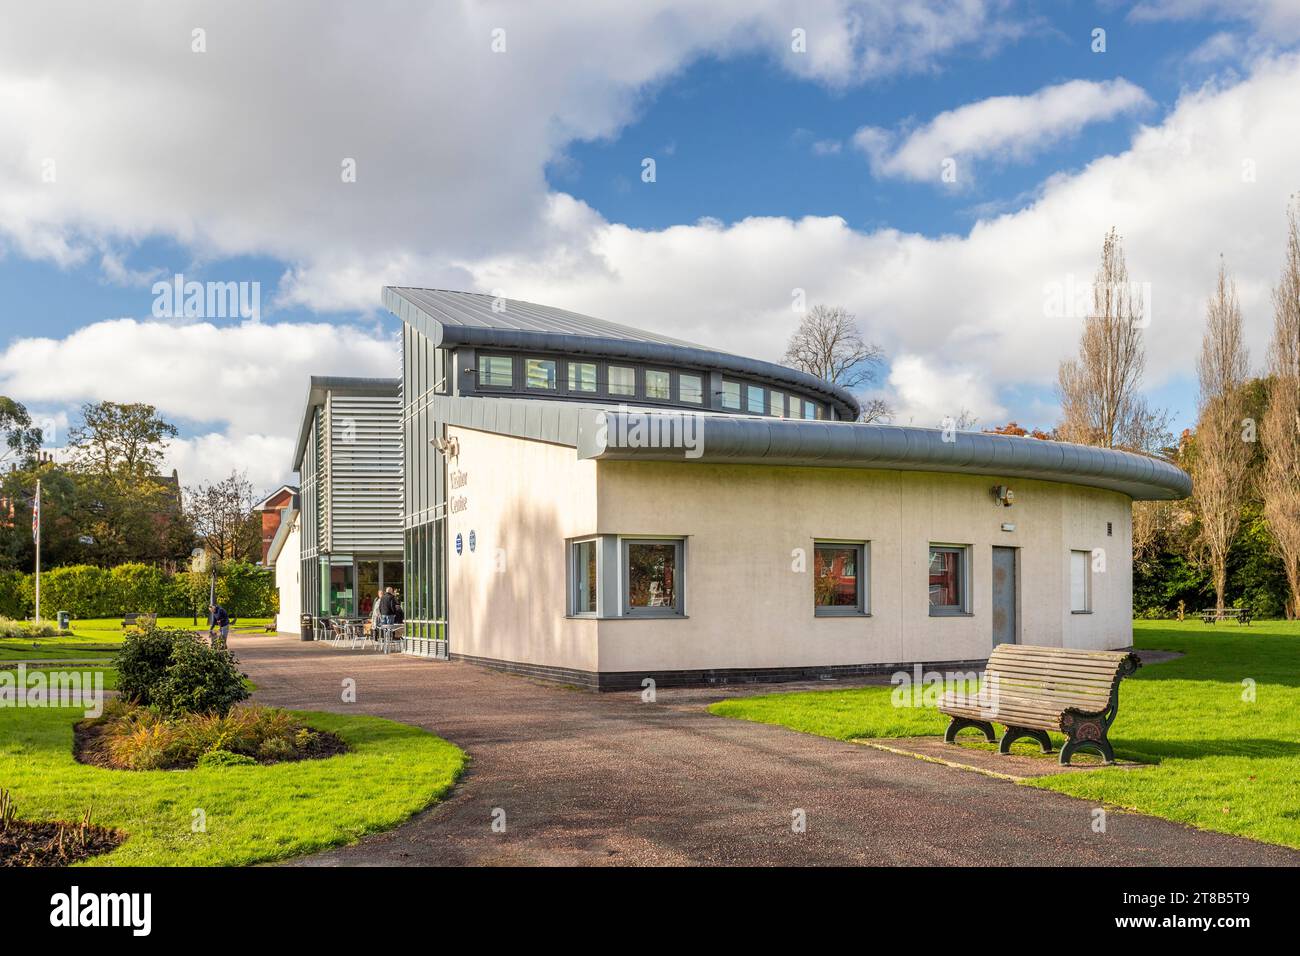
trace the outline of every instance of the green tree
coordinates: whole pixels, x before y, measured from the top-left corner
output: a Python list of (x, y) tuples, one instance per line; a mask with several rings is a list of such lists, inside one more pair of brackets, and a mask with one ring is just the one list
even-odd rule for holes
[(178, 435), (175, 426), (165, 421), (151, 404), (102, 402), (83, 406), (79, 423), (70, 430), (68, 444), (78, 489), (75, 519), (82, 537), (87, 538), (87, 558), (104, 567), (132, 561), (157, 562), (175, 561), (188, 553), (193, 539), (182, 511), (180, 489), (175, 475), (166, 478), (160, 472), (168, 441)]

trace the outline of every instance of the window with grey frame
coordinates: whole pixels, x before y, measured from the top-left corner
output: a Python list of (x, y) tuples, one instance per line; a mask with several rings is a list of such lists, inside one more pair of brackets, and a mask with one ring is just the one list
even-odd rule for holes
[(597, 538), (588, 538), (570, 542), (569, 553), (569, 613), (574, 616), (595, 616), (598, 607), (599, 555), (599, 544)]
[(947, 545), (931, 545), (929, 549), (928, 576), (928, 603), (930, 616), (945, 616), (964, 615), (969, 612), (968, 578), (969, 570), (969, 550), (967, 546)]
[(814, 610), (816, 616), (845, 616), (866, 615), (869, 611), (868, 591), (869, 583), (869, 560), (866, 542), (815, 541), (814, 546)]
[(478, 387), (486, 389), (510, 389), (514, 387), (514, 361), (512, 356), (479, 354), (477, 358), (477, 371)]
[(621, 600), (623, 615), (631, 617), (683, 617), (684, 539), (622, 539), (621, 544), (622, 586)]

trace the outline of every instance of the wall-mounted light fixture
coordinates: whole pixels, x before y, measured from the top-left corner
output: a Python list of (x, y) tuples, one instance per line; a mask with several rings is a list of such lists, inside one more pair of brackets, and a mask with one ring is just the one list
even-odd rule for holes
[(459, 440), (457, 436), (447, 437), (438, 437), (431, 440), (439, 452), (445, 456), (454, 459), (458, 458), (459, 448)]
[(1012, 490), (1009, 486), (999, 485), (991, 489), (993, 496), (997, 502), (1005, 507), (1010, 507), (1014, 501), (1014, 494)]

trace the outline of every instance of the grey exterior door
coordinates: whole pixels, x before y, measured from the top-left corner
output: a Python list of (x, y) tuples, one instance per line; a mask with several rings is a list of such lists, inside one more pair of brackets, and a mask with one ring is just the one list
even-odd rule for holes
[(1007, 547), (992, 547), (992, 645), (1017, 642), (1017, 594), (1016, 549)]

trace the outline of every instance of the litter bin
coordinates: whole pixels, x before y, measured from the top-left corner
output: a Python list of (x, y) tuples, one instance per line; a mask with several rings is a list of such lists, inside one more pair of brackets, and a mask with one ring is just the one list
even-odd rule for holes
[(63, 611), (59, 611), (57, 614), (57, 622), (60, 630), (66, 630), (69, 628), (70, 618), (69, 612)]
[(303, 641), (310, 641), (314, 640), (314, 617), (309, 614), (302, 614), (300, 617), (300, 639)]

